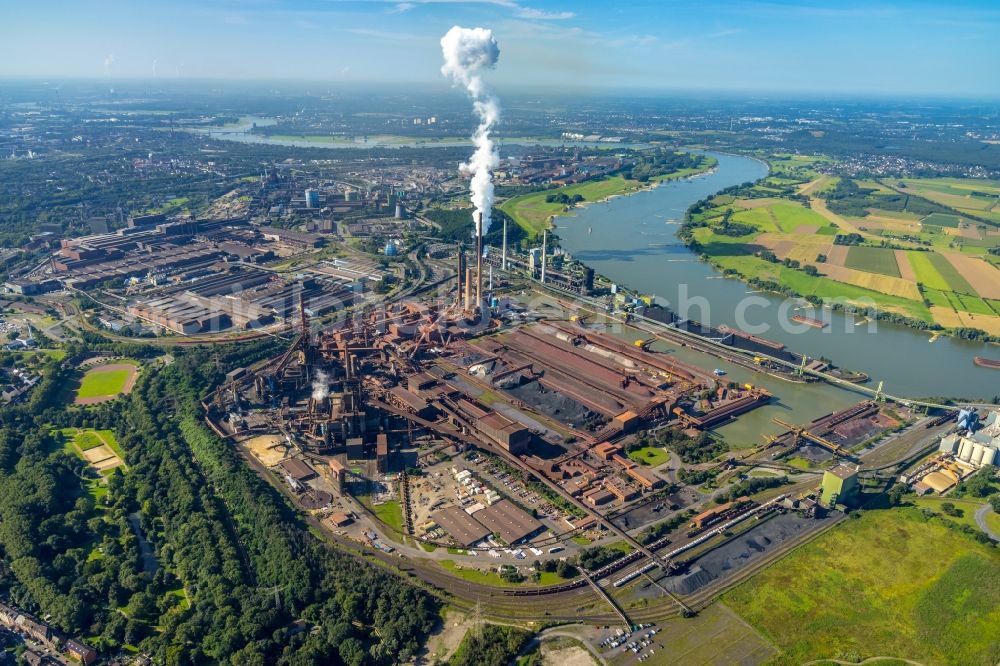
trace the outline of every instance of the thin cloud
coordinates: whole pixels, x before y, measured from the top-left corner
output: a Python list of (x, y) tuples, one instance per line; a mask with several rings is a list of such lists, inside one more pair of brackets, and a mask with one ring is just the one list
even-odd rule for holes
[(609, 40), (605, 43), (611, 47), (617, 48), (629, 46), (651, 46), (659, 42), (656, 36), (647, 34), (643, 35), (632, 35), (623, 37)]
[(567, 20), (572, 18), (576, 15), (571, 11), (549, 12), (528, 7), (517, 7), (517, 14), (520, 18), (540, 20)]
[[(548, 11), (523, 5), (513, 0), (410, 0), (402, 2), (395, 0), (368, 0), (375, 2), (394, 5), (390, 13), (402, 13), (410, 11), (420, 6), (439, 5), (485, 5), (503, 8), (512, 10), (516, 17), (530, 20), (549, 21), (567, 20), (576, 17), (575, 13), (571, 11)], [(357, 0), (338, 0), (342, 2), (353, 2)]]
[(726, 28), (728, 29), (723, 29), (708, 35), (709, 38), (723, 38), (725, 37), (743, 33), (745, 31), (741, 28)]
[(392, 41), (400, 41), (404, 40), (415, 41), (426, 41), (426, 36), (409, 33), (387, 31), (363, 28), (350, 28), (345, 31), (355, 35), (371, 38)]

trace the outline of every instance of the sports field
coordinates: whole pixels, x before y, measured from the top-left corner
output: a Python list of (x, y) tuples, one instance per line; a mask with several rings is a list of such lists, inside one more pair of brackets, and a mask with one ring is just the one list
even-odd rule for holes
[(111, 364), (96, 366), (85, 371), (75, 394), (75, 403), (81, 405), (94, 404), (113, 399), (119, 395), (129, 393), (134, 385), (137, 375), (137, 366), (135, 362), (122, 361)]
[(111, 430), (104, 430), (65, 428), (60, 431), (64, 441), (65, 450), (87, 462), (97, 473), (106, 474), (119, 467), (124, 467), (124, 453)]
[(858, 520), (847, 520), (723, 596), (724, 602), (784, 651), (773, 664), (798, 664), (822, 658), (838, 658), (853, 661), (878, 656), (910, 659), (925, 664), (994, 665), (1000, 661), (1000, 632), (994, 630), (1000, 621), (1000, 553), (946, 527), (938, 520), (928, 520), (914, 507), (866, 512)]

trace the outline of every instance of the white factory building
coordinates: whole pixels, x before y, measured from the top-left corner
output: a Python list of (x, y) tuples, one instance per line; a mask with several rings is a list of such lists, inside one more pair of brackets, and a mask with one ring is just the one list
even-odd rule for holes
[(952, 453), (956, 459), (977, 468), (987, 464), (1000, 465), (1000, 409), (990, 413), (978, 430), (961, 432), (948, 435), (942, 438), (939, 449), (943, 453)]

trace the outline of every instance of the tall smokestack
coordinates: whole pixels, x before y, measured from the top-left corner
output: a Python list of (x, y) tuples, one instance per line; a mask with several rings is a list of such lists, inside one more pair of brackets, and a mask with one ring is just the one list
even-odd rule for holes
[(462, 304), (463, 293), (464, 255), (461, 245), (459, 247), (457, 257), (457, 278), (456, 301), (458, 305)]
[(502, 257), (501, 267), (503, 271), (507, 271), (507, 246), (508, 242), (507, 237), (507, 220), (504, 216), (503, 225)]
[(476, 226), (477, 255), (476, 264), (477, 268), (476, 299), (476, 307), (482, 309), (482, 277), (483, 231), (483, 217), (481, 212), (477, 213)]
[(472, 308), (472, 270), (470, 267), (466, 267), (465, 272), (464, 309), (469, 312)]
[(547, 230), (543, 230), (543, 243), (541, 261), (541, 281), (544, 285), (546, 278), (547, 250)]

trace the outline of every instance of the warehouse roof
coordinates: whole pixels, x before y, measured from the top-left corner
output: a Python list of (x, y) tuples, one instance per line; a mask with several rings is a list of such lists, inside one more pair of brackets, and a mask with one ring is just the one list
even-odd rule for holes
[(508, 500), (501, 500), (475, 514), (475, 519), (484, 525), (491, 533), (496, 533), (506, 544), (514, 544), (536, 533), (544, 527), (544, 525)]
[(311, 478), (316, 475), (315, 471), (306, 463), (297, 459), (289, 458), (279, 463), (279, 467), (287, 474), (293, 478), (300, 481)]
[(510, 434), (527, 430), (524, 426), (497, 412), (490, 412), (479, 419), (481, 425), (492, 429), (495, 431)]
[(450, 506), (431, 514), (430, 518), (439, 525), (461, 546), (468, 547), (490, 536), (490, 531), (458, 506)]

